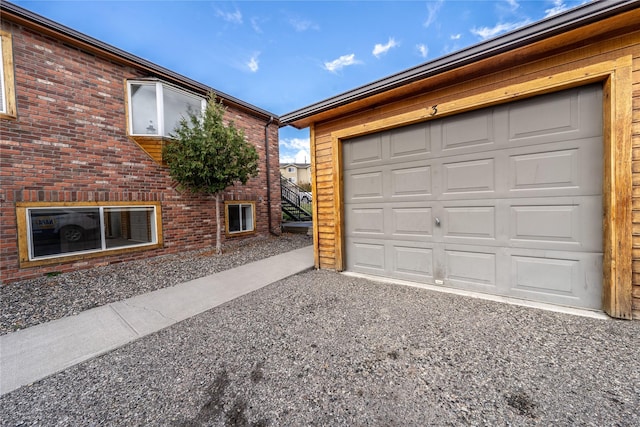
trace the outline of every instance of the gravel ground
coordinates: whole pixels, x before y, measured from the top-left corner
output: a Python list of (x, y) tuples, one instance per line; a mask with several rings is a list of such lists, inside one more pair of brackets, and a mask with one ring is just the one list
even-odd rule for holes
[(384, 284), (327, 271), (309, 271), (273, 284), (129, 344), (117, 350), (0, 397), (2, 426), (32, 425), (287, 426), (351, 425), (356, 426), (498, 425), (537, 426), (640, 426), (640, 360), (638, 350), (640, 322), (592, 319), (481, 300), (398, 285)]
[(280, 237), (270, 237), (227, 243), (223, 249), (223, 255), (216, 256), (210, 249), (156, 257), (148, 259), (116, 264), (50, 277), (45, 276), (35, 279), (17, 282), (0, 287), (0, 335), (60, 318), (77, 314), (85, 310), (184, 282), (312, 244), (312, 238), (304, 234), (283, 233)]

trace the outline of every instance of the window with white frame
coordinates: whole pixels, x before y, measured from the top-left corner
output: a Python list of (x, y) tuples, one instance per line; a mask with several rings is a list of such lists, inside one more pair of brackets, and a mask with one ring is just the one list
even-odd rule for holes
[(226, 213), (225, 217), (226, 221), (226, 230), (228, 234), (245, 233), (253, 232), (255, 229), (255, 206), (253, 202), (225, 202), (225, 209)]
[(177, 126), (182, 118), (187, 118), (190, 111), (200, 115), (206, 107), (206, 99), (161, 82), (141, 81), (128, 81), (127, 85), (129, 101), (129, 129), (130, 135), (159, 136), (168, 136)]
[(131, 206), (106, 206), (37, 206), (24, 208), (26, 230), (19, 230), (19, 234), (25, 233), (28, 247), (28, 262), (79, 254), (140, 247), (157, 244), (159, 232), (158, 216), (158, 206), (135, 205)]

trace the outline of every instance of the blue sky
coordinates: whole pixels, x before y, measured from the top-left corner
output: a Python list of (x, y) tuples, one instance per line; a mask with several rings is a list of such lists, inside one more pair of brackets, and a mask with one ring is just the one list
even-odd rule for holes
[[(502, 0), (356, 1), (200, 1), (191, 0), (103, 1), (11, 0), (16, 4), (29, 10), (276, 114), (282, 115), (513, 30), (582, 4), (586, 0)], [(309, 131), (287, 127), (280, 130), (280, 157), (282, 162), (309, 161)]]

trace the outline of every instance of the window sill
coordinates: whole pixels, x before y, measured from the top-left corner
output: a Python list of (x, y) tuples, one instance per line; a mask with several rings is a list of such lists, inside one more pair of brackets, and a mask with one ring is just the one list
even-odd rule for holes
[(0, 112), (0, 119), (11, 120), (17, 120), (17, 115), (10, 113), (4, 113)]
[(229, 238), (241, 237), (245, 236), (252, 235), (256, 234), (256, 230), (250, 230), (252, 231), (236, 232), (225, 232), (226, 237)]

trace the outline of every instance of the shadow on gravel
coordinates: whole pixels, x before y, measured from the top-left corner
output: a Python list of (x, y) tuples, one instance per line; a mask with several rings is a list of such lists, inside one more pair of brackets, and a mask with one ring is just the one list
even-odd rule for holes
[[(269, 424), (267, 420), (262, 419), (255, 422), (249, 422), (245, 414), (247, 407), (247, 403), (245, 399), (238, 397), (230, 396), (229, 401), (225, 400), (225, 394), (230, 384), (229, 376), (225, 368), (217, 374), (207, 391), (209, 398), (194, 418), (179, 425), (182, 427), (194, 427), (208, 425), (214, 420), (224, 414), (225, 426), (250, 427), (265, 427)], [(261, 364), (260, 362), (251, 373), (251, 378), (253, 382), (257, 382), (262, 379)], [(230, 408), (225, 411), (225, 404), (231, 404)]]
[(516, 410), (519, 415), (528, 417), (535, 420), (536, 416), (535, 412), (537, 405), (526, 393), (522, 392), (510, 393), (512, 394), (505, 395), (507, 403), (511, 407)]

